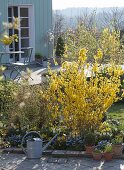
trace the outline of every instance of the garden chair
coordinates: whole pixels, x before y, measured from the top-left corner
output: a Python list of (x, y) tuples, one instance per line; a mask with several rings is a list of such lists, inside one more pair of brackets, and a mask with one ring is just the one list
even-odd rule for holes
[[(31, 62), (31, 58), (33, 50), (33, 48), (31, 47), (29, 47), (25, 49), (24, 56), (24, 61), (23, 62), (19, 62), (11, 63), (12, 69), (11, 73), (10, 74), (10, 78), (12, 78), (13, 71), (14, 73), (16, 70), (17, 73), (15, 77), (12, 79), (15, 80), (18, 76), (18, 81), (20, 79), (22, 75), (22, 71), (26, 71), (27, 66), (30, 66)], [(29, 75), (28, 74), (29, 78), (31, 78), (33, 80)]]

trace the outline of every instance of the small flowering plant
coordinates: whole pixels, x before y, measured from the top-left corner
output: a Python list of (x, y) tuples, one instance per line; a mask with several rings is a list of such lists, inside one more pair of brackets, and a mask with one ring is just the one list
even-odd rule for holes
[(96, 153), (103, 153), (102, 149), (98, 146), (100, 145), (97, 145), (94, 150), (93, 152)]
[(108, 142), (105, 147), (104, 151), (105, 153), (108, 152), (112, 152), (113, 146), (112, 148), (112, 144)]
[(102, 151), (104, 151), (106, 146), (108, 143), (108, 141), (107, 140), (103, 140), (99, 142), (97, 146), (97, 150), (98, 149)]
[(96, 151), (99, 150), (97, 151), (106, 152), (111, 152), (112, 150), (112, 143), (108, 142), (107, 140), (102, 140), (104, 141), (100, 141), (96, 147)]
[(112, 139), (112, 143), (116, 145), (122, 144), (123, 142), (123, 136), (121, 135), (117, 135), (117, 137), (116, 135), (114, 139)]

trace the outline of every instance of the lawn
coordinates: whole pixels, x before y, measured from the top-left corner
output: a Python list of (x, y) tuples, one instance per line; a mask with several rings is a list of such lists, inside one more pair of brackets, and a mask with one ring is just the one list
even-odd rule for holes
[(124, 126), (124, 101), (123, 101), (121, 102), (120, 102), (113, 104), (113, 106), (108, 110), (109, 116), (122, 122)]

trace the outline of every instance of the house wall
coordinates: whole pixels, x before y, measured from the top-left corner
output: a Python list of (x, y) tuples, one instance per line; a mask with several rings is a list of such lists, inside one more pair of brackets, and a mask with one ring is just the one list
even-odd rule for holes
[(2, 22), (7, 22), (8, 10), (8, 5), (12, 6), (21, 5), (33, 5), (34, 9), (34, 23), (31, 23), (34, 25), (35, 35), (35, 53), (39, 53), (43, 55), (43, 56), (50, 57), (52, 56), (52, 46), (51, 42), (48, 46), (47, 32), (51, 30), (52, 30), (52, 0), (0, 0), (0, 30), (2, 30), (3, 26), (2, 27)]

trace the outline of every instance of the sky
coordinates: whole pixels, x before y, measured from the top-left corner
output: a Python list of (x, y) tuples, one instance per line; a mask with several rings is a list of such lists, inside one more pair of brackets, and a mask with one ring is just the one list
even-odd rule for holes
[(53, 8), (54, 10), (59, 9), (63, 9), (73, 7), (124, 7), (124, 0), (53, 0)]

